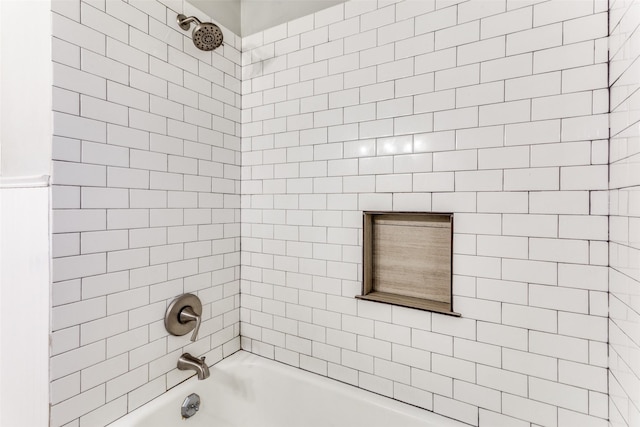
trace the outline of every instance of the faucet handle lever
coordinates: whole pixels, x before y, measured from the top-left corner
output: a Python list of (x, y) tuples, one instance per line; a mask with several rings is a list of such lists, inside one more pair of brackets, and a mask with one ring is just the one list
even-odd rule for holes
[(181, 323), (185, 323), (193, 321), (197, 322), (194, 329), (190, 340), (193, 342), (196, 341), (199, 330), (201, 323), (201, 316), (196, 313), (189, 305), (180, 312), (179, 316), (179, 320)]

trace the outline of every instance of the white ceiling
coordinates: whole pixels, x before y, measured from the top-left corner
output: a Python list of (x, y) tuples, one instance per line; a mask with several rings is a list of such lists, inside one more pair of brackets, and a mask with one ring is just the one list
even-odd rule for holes
[(318, 11), (347, 0), (186, 0), (200, 9), (213, 19), (239, 35), (246, 36)]

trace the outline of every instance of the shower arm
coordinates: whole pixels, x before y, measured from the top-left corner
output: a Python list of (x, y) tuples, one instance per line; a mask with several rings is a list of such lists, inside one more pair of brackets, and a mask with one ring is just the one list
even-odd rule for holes
[(190, 26), (191, 23), (194, 22), (199, 25), (202, 24), (200, 20), (194, 16), (190, 17), (185, 17), (187, 16), (183, 14), (179, 14), (176, 19), (179, 26), (184, 30), (189, 30)]

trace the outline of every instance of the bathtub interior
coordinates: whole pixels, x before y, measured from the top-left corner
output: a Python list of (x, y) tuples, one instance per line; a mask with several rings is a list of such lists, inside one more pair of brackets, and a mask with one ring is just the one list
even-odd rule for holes
[[(175, 387), (165, 394), (114, 423), (111, 427), (167, 427), (185, 423), (192, 427), (243, 427), (250, 426), (273, 427), (297, 426), (316, 427), (344, 426), (357, 427), (395, 426), (412, 427), (460, 427), (467, 425), (430, 412), (341, 382), (299, 369), (243, 351), (240, 351), (211, 367), (211, 376), (208, 380), (198, 381), (192, 378)], [(200, 411), (190, 419), (181, 419), (180, 407), (184, 399), (191, 393), (197, 393), (201, 399)]]

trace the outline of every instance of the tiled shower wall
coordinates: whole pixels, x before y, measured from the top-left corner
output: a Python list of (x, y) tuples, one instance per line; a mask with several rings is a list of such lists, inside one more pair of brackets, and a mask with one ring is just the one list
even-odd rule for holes
[[(239, 349), (240, 199), (240, 38), (225, 30), (225, 45), (212, 53), (199, 51), (175, 22), (177, 12), (209, 19), (180, 0), (53, 0), (53, 15), (54, 102), (53, 181), (53, 292), (51, 362), (51, 426), (102, 426), (147, 402), (190, 375), (175, 369), (177, 359), (183, 352), (206, 356), (209, 365)], [(190, 334), (180, 337), (168, 336), (163, 323), (165, 308), (174, 297), (185, 292), (194, 292), (202, 299), (204, 319), (197, 342), (189, 342)]]
[[(608, 160), (607, 1), (404, 1), (350, 1), (243, 39), (242, 164), (242, 348), (476, 425), (493, 426), (607, 426), (608, 413), (607, 381), (608, 243)], [(454, 212), (453, 309), (463, 315), (459, 318), (356, 300), (362, 277), (362, 212), (366, 210)]]
[(640, 161), (640, 119), (638, 115), (640, 95), (640, 50), (640, 2), (636, 0), (617, 0), (611, 2), (610, 13), (610, 97), (611, 119), (610, 174), (611, 199), (610, 216), (610, 282), (609, 363), (610, 417), (612, 426), (640, 426), (640, 299), (640, 173), (638, 168)]

